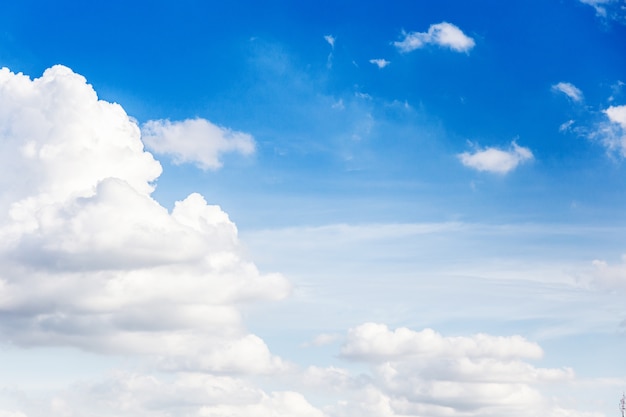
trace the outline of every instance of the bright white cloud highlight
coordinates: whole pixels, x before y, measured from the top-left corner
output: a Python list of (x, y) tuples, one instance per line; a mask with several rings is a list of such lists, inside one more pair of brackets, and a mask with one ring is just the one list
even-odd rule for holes
[[(33, 80), (3, 68), (0, 73), (0, 339), (21, 346), (62, 345), (93, 351), (150, 355), (166, 368), (174, 370), (183, 368), (230, 373), (272, 373), (289, 366), (271, 353), (262, 339), (245, 331), (238, 306), (257, 300), (274, 300), (286, 297), (291, 287), (279, 274), (260, 274), (255, 265), (242, 256), (236, 227), (218, 205), (209, 205), (203, 197), (195, 193), (176, 203), (171, 213), (152, 198), (153, 182), (161, 174), (161, 165), (143, 148), (138, 127), (120, 106), (102, 101), (83, 77), (60, 65), (46, 70), (41, 78)], [(200, 119), (178, 123), (154, 122), (148, 126), (155, 144), (171, 151), (176, 138), (189, 147), (181, 154), (186, 155), (195, 146), (186, 141), (189, 136), (199, 138), (208, 133), (245, 150), (253, 149), (249, 137), (223, 139), (226, 131)], [(214, 167), (220, 145), (198, 150), (204, 163)]]
[(442, 23), (434, 24), (429, 27), (428, 32), (417, 32), (403, 33), (404, 39), (393, 43), (400, 52), (406, 53), (423, 47), (430, 44), (448, 48), (458, 52), (469, 52), (475, 45), (475, 40), (463, 33), (461, 29), (454, 25), (443, 21)]
[(372, 59), (368, 61), (375, 65), (379, 68), (381, 69), (384, 68), (390, 64), (390, 61), (388, 61), (384, 59)]
[(576, 102), (582, 101), (583, 95), (582, 91), (572, 84), (565, 82), (560, 82), (552, 86), (552, 91), (559, 92), (566, 95), (572, 100)]
[(331, 35), (325, 35), (324, 38), (326, 41), (331, 47), (332, 48), (334, 48), (335, 43), (336, 39)]
[(604, 112), (612, 123), (619, 124), (622, 129), (626, 130), (626, 105), (622, 105), (620, 106), (612, 106), (605, 110)]
[(560, 415), (558, 409), (548, 403), (533, 386), (537, 384), (568, 381), (574, 378), (572, 369), (546, 369), (533, 366), (525, 361), (539, 358), (543, 355), (540, 346), (519, 336), (499, 337), (483, 334), (468, 336), (446, 337), (430, 329), (416, 331), (406, 328), (390, 329), (384, 324), (366, 323), (349, 330), (342, 351), (344, 357), (369, 364), (372, 372), (371, 379), (361, 382), (360, 401), (345, 405), (346, 416), (375, 415), (395, 416), (422, 415), (442, 416), (458, 414), (475, 417), (502, 415), (525, 416), (530, 414), (555, 416)]
[(416, 332), (406, 328), (399, 328), (394, 331), (389, 330), (384, 324), (367, 323), (350, 330), (348, 334), (348, 339), (341, 352), (345, 357), (369, 361), (380, 362), (407, 357), (453, 357), (457, 356), (478, 358), (487, 357), (496, 357), (507, 360), (514, 358), (530, 358), (537, 359), (542, 356), (542, 350), (538, 345), (529, 342), (518, 336), (508, 337), (496, 337), (480, 334), (470, 338), (466, 337), (459, 337), (445, 338), (431, 329), (426, 329), (420, 332)]
[(180, 164), (190, 162), (205, 170), (209, 169), (214, 170), (223, 167), (219, 157), (224, 153), (237, 152), (247, 156), (255, 152), (255, 143), (251, 135), (215, 125), (204, 119), (198, 118), (175, 122), (167, 120), (157, 120), (149, 121), (142, 126), (142, 138), (147, 147), (158, 154), (167, 155), (172, 155), (175, 163)]
[(626, 158), (626, 105), (619, 105), (617, 106), (611, 106), (603, 111), (606, 119), (598, 123), (587, 133), (587, 137), (592, 140), (597, 141), (604, 145), (610, 153), (615, 152)]
[(473, 152), (464, 152), (458, 155), (459, 158), (463, 165), (481, 171), (503, 174), (505, 174), (515, 169), (519, 164), (531, 161), (534, 157), (529, 148), (519, 146), (516, 142), (512, 142), (511, 147), (507, 150), (500, 149), (492, 147), (488, 147), (483, 149), (478, 149)]

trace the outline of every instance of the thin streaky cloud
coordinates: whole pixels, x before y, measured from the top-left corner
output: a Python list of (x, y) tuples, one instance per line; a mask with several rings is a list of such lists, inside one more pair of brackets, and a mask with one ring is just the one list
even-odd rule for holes
[(559, 82), (551, 87), (552, 91), (564, 94), (572, 100), (576, 102), (579, 102), (583, 100), (583, 94), (581, 90), (572, 84), (567, 82)]

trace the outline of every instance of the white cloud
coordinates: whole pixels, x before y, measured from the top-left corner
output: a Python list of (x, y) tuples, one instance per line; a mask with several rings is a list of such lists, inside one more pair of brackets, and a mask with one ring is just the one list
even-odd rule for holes
[(375, 65), (379, 68), (384, 68), (390, 64), (390, 61), (388, 61), (384, 59), (373, 59), (369, 60), (369, 62)]
[[(162, 366), (172, 370), (192, 366), (202, 370), (237, 373), (265, 373), (279, 371), (289, 366), (270, 353), (263, 340), (245, 331), (238, 306), (256, 300), (274, 300), (287, 296), (291, 285), (279, 274), (261, 274), (254, 264), (243, 258), (235, 226), (219, 206), (209, 205), (201, 195), (195, 193), (176, 203), (171, 213), (152, 198), (153, 183), (162, 171), (158, 162), (142, 146), (139, 128), (120, 106), (101, 101), (86, 80), (65, 67), (55, 65), (35, 81), (5, 69), (0, 71), (0, 282), (0, 339), (22, 346), (63, 345), (101, 352), (118, 352), (150, 355)], [(154, 122), (150, 127), (163, 133), (212, 130), (210, 123), (199, 120), (177, 124)], [(242, 138), (246, 150), (249, 142)]]
[(579, 0), (581, 3), (586, 4), (591, 6), (595, 9), (598, 16), (605, 17), (607, 16), (607, 10), (605, 6), (606, 6), (614, 2), (614, 0)]
[(334, 48), (335, 43), (336, 39), (331, 35), (325, 35), (324, 38), (326, 41), (331, 47), (332, 48)]
[(522, 147), (513, 142), (508, 150), (504, 150), (492, 147), (488, 147), (483, 149), (478, 149), (473, 152), (464, 152), (458, 155), (463, 165), (481, 171), (505, 174), (515, 169), (520, 164), (534, 159), (532, 152), (528, 148)]
[(404, 40), (394, 42), (394, 46), (402, 52), (410, 52), (430, 44), (446, 47), (458, 52), (467, 52), (475, 46), (475, 41), (466, 35), (457, 26), (443, 21), (442, 23), (434, 24), (429, 27), (428, 32), (416, 32), (404, 33)]
[(626, 105), (622, 105), (620, 106), (610, 106), (608, 109), (604, 110), (604, 112), (612, 123), (616, 123), (620, 125), (622, 129), (626, 130)]
[(430, 329), (417, 332), (406, 328), (391, 330), (384, 324), (366, 323), (350, 330), (341, 355), (353, 360), (363, 361), (370, 364), (372, 372), (371, 378), (362, 382), (359, 400), (344, 405), (342, 415), (350, 416), (363, 415), (403, 416), (410, 415), (422, 415), (443, 416), (461, 413), (466, 416), (476, 417), (500, 415), (524, 416), (529, 415), (559, 416), (559, 409), (544, 398), (533, 386), (537, 384), (570, 381), (574, 377), (572, 369), (537, 368), (523, 360), (540, 358), (543, 352), (539, 346), (519, 336), (499, 337), (482, 334), (471, 336), (445, 337)]
[(582, 101), (583, 97), (582, 91), (572, 84), (564, 82), (560, 82), (553, 85), (552, 88), (553, 91), (562, 93), (569, 97), (572, 101), (578, 102)]
[(251, 135), (215, 125), (205, 119), (197, 118), (174, 122), (167, 120), (155, 120), (149, 121), (142, 125), (142, 138), (147, 147), (158, 154), (167, 155), (172, 155), (176, 164), (192, 162), (203, 169), (219, 169), (222, 165), (219, 157), (225, 152), (237, 152), (247, 156), (255, 151), (255, 143)]
[(562, 123), (559, 127), (559, 131), (561, 132), (565, 132), (571, 129), (575, 122), (575, 121), (571, 119), (566, 122)]
[(593, 129), (587, 130), (586, 135), (589, 139), (598, 141), (607, 148), (608, 152), (618, 152), (621, 156), (626, 157), (626, 105), (611, 106), (603, 111), (604, 115), (606, 116), (606, 120), (598, 123)]
[(84, 415), (87, 410), (89, 415), (96, 417), (113, 415), (123, 417), (175, 416), (198, 417), (220, 416), (239, 417), (325, 417), (324, 413), (313, 406), (299, 393), (291, 391), (283, 391), (267, 392), (242, 379), (225, 376), (219, 376), (195, 373), (179, 373), (173, 378), (164, 378), (157, 375), (117, 371), (105, 381), (77, 384), (72, 391), (65, 392), (58, 400), (66, 404), (67, 415)]
[(342, 349), (342, 355), (348, 358), (380, 363), (403, 358), (418, 357), (430, 358), (434, 357), (495, 358), (506, 360), (518, 358), (528, 358), (537, 359), (542, 356), (542, 349), (537, 345), (527, 341), (520, 336), (506, 337), (497, 337), (481, 334), (470, 337), (456, 337), (446, 338), (431, 329), (426, 329), (420, 332), (416, 332), (406, 328), (399, 328), (391, 332), (384, 324), (368, 323), (349, 330), (347, 340)]

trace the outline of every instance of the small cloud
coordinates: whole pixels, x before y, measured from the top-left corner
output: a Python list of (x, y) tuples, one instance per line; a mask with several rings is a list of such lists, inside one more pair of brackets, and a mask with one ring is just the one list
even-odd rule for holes
[(620, 106), (610, 106), (608, 109), (604, 110), (604, 112), (612, 123), (616, 123), (620, 125), (622, 129), (626, 130), (626, 105), (622, 105)]
[(583, 95), (582, 91), (572, 84), (565, 82), (560, 82), (553, 85), (551, 89), (555, 92), (558, 92), (564, 94), (574, 101), (579, 102), (583, 100)]
[(423, 47), (429, 44), (437, 45), (442, 47), (446, 47), (458, 52), (467, 52), (475, 46), (475, 42), (472, 38), (466, 36), (457, 26), (443, 21), (442, 23), (434, 24), (429, 27), (428, 32), (417, 32), (403, 33), (404, 37), (403, 41), (397, 41), (392, 44), (401, 52), (406, 53)]
[(617, 151), (621, 156), (626, 157), (626, 105), (612, 106), (602, 111), (606, 117), (605, 121), (600, 122), (591, 130), (586, 135), (587, 138), (599, 142), (606, 147), (609, 153)]
[(171, 122), (167, 120), (151, 120), (141, 126), (142, 138), (147, 147), (157, 154), (168, 154), (174, 156), (174, 162), (178, 164), (190, 162), (194, 163), (200, 168), (205, 170), (209, 169), (213, 170), (221, 168), (222, 164), (219, 157), (225, 152), (236, 152), (246, 155), (254, 153), (255, 149), (255, 143), (253, 137), (249, 134), (218, 126), (202, 118)]
[(582, 101), (583, 97), (583, 92), (577, 87), (571, 83), (567, 83), (561, 82), (552, 86), (552, 91), (564, 94), (572, 100), (577, 102)]
[(563, 123), (559, 126), (559, 130), (560, 132), (564, 132), (568, 131), (575, 122), (574, 120), (568, 120), (568, 121)]
[(336, 38), (331, 35), (325, 35), (324, 38), (333, 49), (335, 44)]
[(368, 61), (377, 66), (381, 69), (389, 65), (390, 63), (391, 62), (384, 59), (372, 59)]
[(503, 174), (505, 174), (515, 169), (520, 164), (532, 160), (534, 157), (530, 149), (518, 145), (514, 140), (508, 150), (504, 150), (493, 147), (478, 149), (474, 152), (464, 152), (458, 155), (458, 157), (464, 166), (481, 171)]

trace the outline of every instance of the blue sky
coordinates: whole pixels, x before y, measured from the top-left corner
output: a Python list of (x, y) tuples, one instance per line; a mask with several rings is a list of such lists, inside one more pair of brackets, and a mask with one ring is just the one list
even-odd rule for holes
[(451, 416), (613, 416), (626, 385), (626, 243), (626, 53), (626, 3), (622, 0), (501, 1), (287, 2), (111, 1), (104, 5), (30, 0), (4, 5), (0, 23), (0, 333), (0, 417), (77, 416), (255, 416), (366, 417)]

